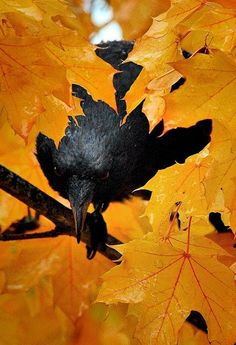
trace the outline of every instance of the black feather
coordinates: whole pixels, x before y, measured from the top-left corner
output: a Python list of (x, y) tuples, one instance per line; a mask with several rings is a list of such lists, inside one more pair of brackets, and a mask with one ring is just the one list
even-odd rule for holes
[(36, 140), (36, 156), (39, 162), (41, 168), (44, 174), (47, 178), (49, 182), (50, 185), (53, 189), (58, 191), (60, 188), (60, 193), (66, 198), (66, 194), (64, 190), (63, 178), (61, 177), (59, 172), (56, 168), (55, 161), (56, 161), (57, 151), (54, 141), (43, 134), (39, 133)]

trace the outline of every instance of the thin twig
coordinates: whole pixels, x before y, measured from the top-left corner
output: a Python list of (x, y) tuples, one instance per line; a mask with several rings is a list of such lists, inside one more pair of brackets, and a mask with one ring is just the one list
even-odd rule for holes
[(24, 240), (29, 239), (48, 238), (57, 237), (61, 235), (67, 235), (71, 236), (75, 235), (71, 232), (66, 233), (61, 229), (56, 228), (54, 229), (49, 231), (41, 232), (21, 233), (13, 233), (9, 231), (6, 231), (1, 234), (0, 235), (0, 241), (5, 241)]
[[(45, 193), (2, 165), (0, 165), (0, 188), (2, 189), (24, 203), (31, 208), (32, 208), (37, 212), (51, 220), (56, 226), (55, 230), (49, 231), (43, 233), (17, 234), (4, 233), (0, 234), (0, 241), (5, 241), (25, 239), (56, 237), (56, 236), (63, 235), (75, 236), (74, 222), (71, 209), (66, 207)], [(103, 255), (112, 261), (120, 259), (121, 255), (113, 248), (106, 246), (105, 251), (97, 250)], [(82, 232), (81, 239), (84, 243), (89, 243), (89, 232), (88, 225), (86, 225), (86, 229)], [(112, 236), (108, 234), (107, 243), (108, 245), (115, 244), (121, 244), (121, 242)]]

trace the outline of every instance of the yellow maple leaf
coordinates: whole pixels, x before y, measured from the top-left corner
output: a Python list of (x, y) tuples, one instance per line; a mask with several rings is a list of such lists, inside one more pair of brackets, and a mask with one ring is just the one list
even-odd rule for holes
[[(186, 322), (185, 322), (181, 328), (179, 334), (178, 341), (178, 345), (210, 345), (209, 340), (208, 342), (207, 334)], [(213, 343), (210, 344), (214, 344), (214, 341)]]
[[(161, 14), (153, 19), (153, 23), (147, 32), (135, 42), (134, 48), (127, 61), (132, 61), (143, 66), (143, 69), (136, 81), (132, 86), (125, 98), (128, 105), (128, 113), (146, 96), (149, 102), (152, 102), (152, 108), (163, 109), (162, 101), (157, 98), (152, 100), (149, 96), (149, 90), (157, 90), (159, 96), (163, 96), (163, 92), (169, 91), (172, 84), (174, 84), (179, 78), (181, 74), (168, 64), (183, 58), (180, 49), (181, 35), (176, 28), (178, 24), (202, 7), (202, 3), (200, 0), (184, 1), (179, 2), (177, 1), (172, 1), (172, 5), (167, 12)], [(148, 119), (152, 119), (152, 115), (148, 110), (147, 115)]]
[(7, 114), (9, 121), (16, 132), (26, 139), (36, 119), (45, 109), (42, 103), (41, 98), (58, 90), (63, 87), (63, 101), (69, 101), (69, 85), (66, 80), (65, 71), (61, 66), (57, 66), (48, 56), (45, 51), (43, 42), (34, 38), (21, 38), (15, 37), (14, 39), (6, 38), (0, 42), (1, 60), (0, 59), (1, 71), (1, 77), (3, 81), (3, 85), (0, 96), (0, 101)]
[(148, 181), (144, 188), (152, 190), (152, 196), (150, 201), (147, 206), (145, 213), (148, 217), (155, 231), (159, 232), (164, 230), (163, 225), (164, 224), (169, 221), (171, 212), (175, 206), (181, 204), (181, 213), (187, 216), (193, 215), (198, 216), (205, 215), (208, 211), (209, 205), (206, 198), (203, 182), (208, 171), (212, 163), (212, 159), (208, 154), (207, 150), (203, 150), (201, 153), (189, 157), (184, 164), (177, 164), (171, 167), (158, 172), (155, 177)]
[(4, 1), (2, 2), (0, 8), (0, 13), (7, 13), (15, 11), (16, 12), (22, 12), (22, 11), (28, 14), (29, 15), (38, 17), (40, 14), (40, 12), (36, 5), (31, 1), (33, 0), (24, 0), (22, 1), (14, 0), (9, 3), (10, 2)]
[[(225, 252), (211, 241), (200, 237), (190, 236), (190, 224), (187, 232), (170, 236), (167, 241), (159, 243), (155, 242), (155, 237), (152, 233), (142, 240), (135, 240), (121, 247), (123, 258), (122, 263), (104, 275), (104, 282), (99, 294), (97, 300), (108, 304), (120, 302), (129, 303), (129, 312), (138, 318), (135, 335), (142, 344), (153, 344), (164, 345), (176, 343), (179, 330), (191, 310), (199, 311), (206, 320), (208, 327), (208, 335), (209, 341), (217, 340), (222, 345), (232, 344), (236, 337), (236, 333), (233, 326), (236, 316), (233, 302), (235, 298), (235, 290), (232, 272), (217, 260), (217, 254)], [(222, 302), (222, 294), (224, 294), (224, 299)]]
[[(35, 141), (31, 141), (27, 146), (23, 139), (14, 132), (7, 120), (7, 116), (3, 112), (0, 122), (0, 140), (1, 144), (0, 155), (0, 163), (27, 180), (28, 181), (37, 186), (47, 193), (55, 198), (58, 198), (58, 194), (51, 189), (37, 162), (34, 152), (35, 152)], [(27, 206), (15, 198), (6, 193), (1, 190), (0, 193), (1, 206), (0, 213), (0, 221), (2, 229), (6, 228), (13, 222), (20, 219), (27, 214)], [(48, 220), (47, 224), (52, 224)]]
[[(0, 37), (0, 73), (2, 81), (0, 100), (2, 107), (6, 113), (11, 125), (15, 131), (26, 140), (33, 126), (41, 115), (50, 119), (50, 109), (54, 107), (54, 113), (61, 115), (61, 105), (52, 96), (57, 98), (68, 106), (73, 107), (70, 85), (74, 82), (86, 87), (95, 98), (101, 98), (115, 106), (114, 93), (112, 85), (114, 69), (95, 55), (94, 48), (74, 27), (70, 30), (69, 25), (63, 26), (61, 21), (57, 24), (56, 16), (64, 16), (76, 18), (65, 3), (56, 0), (48, 5), (39, 1), (33, 4), (29, 2), (20, 12), (18, 3), (14, 4), (9, 13), (4, 14), (2, 22), (2, 32), (5, 32)], [(48, 13), (38, 18), (32, 11), (31, 5), (38, 10), (41, 14)], [(65, 127), (65, 116), (61, 116), (62, 120), (57, 121), (57, 126)], [(110, 91), (104, 94), (102, 84)], [(4, 27), (3, 23), (8, 23)]]
[[(217, 122), (214, 122), (213, 127), (214, 127), (212, 135), (212, 142), (209, 149), (211, 157), (213, 158), (212, 163), (208, 170), (203, 182), (205, 191), (206, 198), (209, 206), (210, 205), (216, 204), (217, 198), (221, 193), (223, 196), (223, 205), (218, 205), (220, 206), (219, 211), (227, 213), (233, 212), (234, 208), (235, 196), (235, 183), (234, 183), (236, 176), (236, 149), (235, 140), (232, 136), (232, 128), (230, 131), (226, 129), (227, 124), (223, 125)], [(232, 223), (231, 225), (234, 232), (235, 231)]]
[[(114, 19), (121, 25), (125, 39), (136, 39), (144, 34), (151, 24), (152, 18), (165, 11), (169, 8), (170, 4), (170, 0), (159, 1), (151, 0), (153, 1), (142, 0), (144, 1), (133, 0), (123, 1), (111, 0), (110, 3), (113, 9), (114, 13)], [(139, 25), (136, 24), (139, 23)]]
[(235, 10), (222, 7), (217, 4), (209, 2), (206, 2), (205, 6), (188, 18), (181, 23), (182, 27), (182, 31), (185, 27), (186, 33), (181, 42), (181, 46), (186, 50), (193, 53), (206, 45), (210, 49), (218, 49), (222, 51), (230, 53), (235, 45), (235, 38), (233, 33), (236, 21)]
[(100, 255), (97, 254), (92, 266), (86, 258), (85, 250), (81, 250), (74, 238), (70, 238), (65, 236), (57, 240), (53, 245), (54, 247), (53, 252), (60, 260), (60, 264), (57, 271), (53, 276), (54, 296), (54, 301), (67, 316), (75, 323), (76, 321), (83, 313), (93, 301), (97, 292), (98, 282), (98, 277), (113, 266), (113, 264)]
[(234, 0), (212, 0), (212, 1), (220, 4), (228, 8), (235, 9), (236, 9), (236, 5)]
[[(98, 281), (99, 276), (108, 270), (113, 264), (105, 259), (101, 255), (97, 255), (92, 264), (86, 259), (85, 250), (81, 250), (74, 238), (63, 236), (56, 239), (41, 239), (40, 242), (33, 240), (5, 243), (1, 243), (1, 263), (0, 268), (1, 272), (0, 279), (1, 294), (0, 299), (6, 294), (18, 296), (27, 306), (29, 317), (34, 325), (34, 318), (37, 318), (40, 314), (44, 314), (49, 307), (54, 313), (58, 308), (70, 322), (74, 327), (79, 319), (88, 308), (95, 298), (99, 284)], [(10, 309), (5, 311), (11, 318), (12, 311)], [(20, 322), (20, 314), (15, 316)]]
[[(76, 83), (84, 87), (92, 94), (95, 99), (102, 99), (115, 108), (115, 102), (114, 91), (112, 81), (114, 73), (116, 72), (112, 66), (105, 62), (96, 55), (94, 51), (95, 50), (94, 46), (80, 36), (70, 31), (67, 35), (52, 40), (52, 42), (49, 42), (46, 48), (50, 55), (54, 60), (56, 64), (65, 68), (67, 78), (70, 84)], [(106, 89), (106, 93), (104, 93), (104, 88)]]
[(73, 340), (69, 345), (92, 345), (96, 344), (101, 345), (110, 345), (111, 343), (115, 345), (129, 345), (133, 344), (126, 328), (125, 321), (124, 317), (127, 310), (121, 305), (114, 307), (110, 306), (108, 308), (103, 304), (93, 304), (82, 316), (79, 321), (79, 332), (75, 336)]
[[(128, 59), (141, 65), (150, 72), (148, 74), (154, 73), (155, 77), (158, 73), (160, 75), (167, 71), (168, 67), (166, 63), (175, 61), (180, 55), (177, 48), (178, 46), (178, 34), (175, 30), (175, 26), (178, 24), (192, 13), (196, 11), (201, 7), (202, 3), (200, 0), (187, 1), (185, 0), (180, 2), (176, 1), (173, 2), (171, 8), (166, 12), (153, 19), (153, 23), (149, 30), (137, 41)], [(151, 60), (148, 58), (152, 56)]]
[(122, 203), (114, 203), (110, 204), (108, 209), (104, 213), (104, 219), (106, 222), (109, 233), (116, 237), (123, 242), (126, 242), (132, 239), (143, 237), (143, 235), (150, 231), (151, 229), (148, 218), (143, 216), (146, 206), (146, 202), (135, 196), (134, 198), (127, 200)]
[(1, 312), (0, 321), (0, 326), (1, 330), (0, 339), (1, 344), (9, 344), (14, 345), (23, 344), (27, 345), (36, 344), (59, 345), (63, 345), (67, 344), (71, 336), (73, 328), (71, 326), (68, 319), (62, 313), (59, 308), (48, 307), (33, 317), (30, 313), (29, 308), (26, 302), (22, 297), (22, 294), (4, 294), (0, 296), (0, 308)]
[(166, 103), (166, 111), (164, 115), (165, 123), (167, 127), (171, 127), (182, 126), (186, 127), (197, 121), (207, 118), (214, 118), (221, 122), (228, 129), (235, 134), (236, 124), (234, 113), (236, 108), (235, 98), (231, 96), (235, 87), (236, 67), (234, 60), (228, 57), (223, 53), (219, 51), (215, 51), (208, 55), (204, 54), (197, 54), (191, 58), (186, 60), (176, 62), (172, 64), (187, 80), (182, 87), (165, 97)]
[(236, 252), (235, 247), (235, 237), (233, 233), (229, 231), (230, 232), (223, 233), (219, 233), (215, 231), (206, 235), (206, 237), (210, 239), (216, 243), (231, 255), (219, 255), (218, 257), (219, 261), (223, 263), (229, 267), (233, 264), (235, 263), (235, 256)]

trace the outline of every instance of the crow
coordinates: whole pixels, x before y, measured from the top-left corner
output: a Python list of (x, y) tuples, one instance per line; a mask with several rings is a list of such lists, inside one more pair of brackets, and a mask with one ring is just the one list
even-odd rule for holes
[[(187, 157), (200, 151), (209, 143), (212, 126), (211, 119), (203, 120), (188, 128), (176, 128), (163, 133), (164, 128), (163, 120), (149, 133), (149, 123), (146, 116), (142, 111), (143, 101), (128, 115), (126, 121), (122, 121), (126, 111), (125, 103), (122, 98), (125, 91), (116, 89), (117, 111), (101, 100), (95, 101), (87, 91), (79, 85), (72, 84), (72, 94), (81, 99), (81, 106), (85, 115), (69, 116), (69, 122), (64, 134), (57, 148), (53, 140), (40, 132), (36, 140), (36, 155), (42, 169), (49, 182), (50, 186), (63, 197), (69, 200), (75, 220), (75, 226), (77, 241), (80, 242), (80, 235), (84, 228), (85, 221), (92, 225), (91, 243), (87, 247), (87, 255), (89, 259), (93, 258), (98, 248), (104, 249), (106, 238), (106, 227), (101, 214), (108, 206), (110, 202), (123, 200), (130, 197), (133, 191), (141, 187), (160, 170), (177, 163), (183, 163)], [(134, 74), (132, 65), (131, 72), (127, 69), (132, 83), (134, 78), (140, 71), (139, 66)], [(88, 207), (91, 202), (95, 210), (91, 217), (87, 212)], [(123, 89), (128, 90), (131, 84), (125, 81)]]

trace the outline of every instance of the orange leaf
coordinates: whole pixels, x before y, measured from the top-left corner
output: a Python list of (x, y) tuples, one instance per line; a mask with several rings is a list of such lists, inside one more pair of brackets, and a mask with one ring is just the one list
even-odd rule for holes
[(26, 301), (22, 298), (22, 294), (4, 294), (0, 296), (0, 307), (1, 311), (0, 322), (0, 326), (1, 330), (0, 339), (1, 344), (9, 344), (13, 345), (20, 344), (36, 344), (59, 345), (64, 345), (69, 341), (72, 332), (72, 328), (69, 322), (59, 309), (54, 310), (52, 307), (48, 307), (33, 317), (31, 317)]
[(236, 84), (236, 66), (234, 61), (219, 51), (216, 51), (210, 55), (202, 54), (197, 54), (191, 58), (186, 60), (177, 62), (172, 64), (179, 72), (188, 79), (183, 86), (174, 92), (165, 97), (166, 103), (166, 111), (164, 118), (167, 127), (171, 127), (182, 126), (186, 127), (200, 120), (208, 118), (214, 118), (221, 122), (233, 133), (235, 133), (236, 127), (235, 115), (236, 103), (234, 97), (232, 97)]
[(187, 33), (185, 37), (183, 37), (181, 44), (183, 48), (192, 53), (200, 49), (206, 45), (210, 49), (218, 49), (225, 52), (231, 52), (235, 45), (235, 40), (234, 29), (236, 22), (236, 15), (235, 10), (231, 9), (227, 9), (211, 2), (207, 2), (205, 6), (200, 10), (196, 13), (185, 20), (182, 24), (185, 29)]
[(98, 254), (92, 263), (86, 259), (85, 251), (77, 243), (75, 239), (65, 236), (59, 238), (53, 239), (30, 240), (7, 243), (1, 243), (2, 261), (0, 268), (2, 272), (2, 293), (21, 294), (28, 306), (29, 311), (32, 317), (45, 310), (48, 306), (59, 307), (70, 321), (75, 325), (78, 319), (93, 301), (97, 291), (98, 281), (99, 276), (108, 270), (113, 264)]
[(187, 322), (185, 322), (181, 328), (178, 339), (178, 345), (210, 345), (210, 343), (208, 341), (207, 334), (193, 326)]
[(164, 230), (163, 225), (170, 220), (170, 213), (171, 213), (176, 204), (181, 204), (181, 214), (184, 214), (186, 218), (190, 215), (200, 216), (206, 214), (209, 206), (210, 206), (207, 202), (203, 182), (208, 171), (212, 163), (212, 159), (208, 154), (206, 149), (201, 152), (188, 158), (184, 164), (178, 164), (158, 172), (152, 179), (147, 182), (144, 188), (152, 190), (152, 197), (146, 209), (145, 213), (148, 217), (155, 231), (159, 233)]
[(60, 260), (60, 266), (53, 278), (54, 294), (54, 301), (73, 323), (78, 319), (93, 301), (97, 291), (98, 279), (99, 276), (110, 268), (113, 264), (98, 254), (93, 261), (93, 266), (91, 263), (86, 257), (85, 250), (81, 250), (82, 245), (78, 246), (78, 244), (74, 238), (66, 237), (66, 236), (57, 240), (55, 244), (55, 248), (53, 252)]
[(190, 237), (190, 223), (187, 233), (182, 233), (170, 236), (166, 242), (156, 243), (155, 237), (151, 234), (142, 240), (135, 240), (121, 247), (123, 258), (122, 264), (104, 275), (104, 282), (97, 299), (108, 304), (117, 302), (130, 303), (129, 312), (137, 317), (138, 322), (135, 335), (142, 344), (153, 344), (163, 345), (176, 343), (179, 330), (191, 310), (199, 311), (206, 320), (208, 327), (208, 335), (209, 341), (217, 340), (219, 344), (230, 345), (235, 340), (236, 332), (233, 325), (236, 316), (233, 304), (235, 297), (235, 290), (232, 272), (223, 265), (217, 261), (217, 256), (222, 250), (211, 241), (200, 237)]
[[(126, 61), (132, 61), (143, 66), (144, 68), (137, 80), (132, 86), (126, 97), (129, 113), (137, 104), (132, 100), (136, 99), (136, 102), (140, 102), (144, 97), (146, 92), (148, 96), (148, 89), (161, 91), (158, 96), (163, 96), (163, 92), (170, 89), (171, 85), (177, 81), (180, 75), (179, 73), (173, 70), (169, 63), (183, 58), (179, 48), (180, 38), (175, 27), (186, 18), (203, 6), (200, 0), (185, 1), (185, 0), (180, 3), (174, 2), (169, 10), (153, 19), (153, 23), (147, 32), (139, 39), (135, 43), (134, 48)], [(152, 107), (164, 109), (163, 108), (162, 102), (158, 99), (153, 101)], [(148, 113), (147, 115), (149, 119), (153, 119), (153, 115)]]
[(114, 18), (122, 27), (125, 39), (136, 39), (142, 35), (148, 29), (152, 22), (152, 17), (154, 17), (168, 9), (170, 5), (170, 0), (157, 1), (153, 0), (149, 1), (145, 0), (141, 1), (135, 0), (122, 1), (112, 0), (109, 2), (113, 9), (114, 13)]

